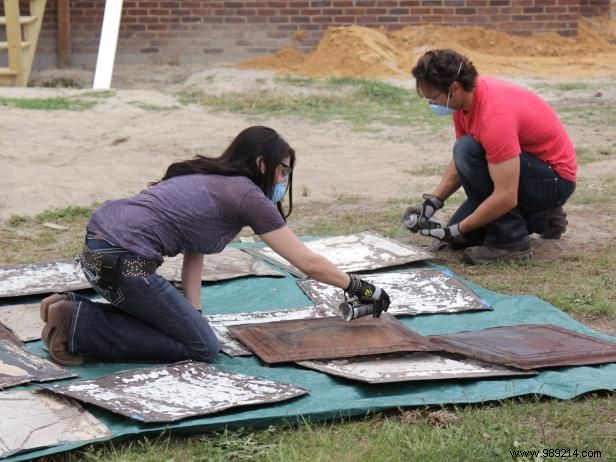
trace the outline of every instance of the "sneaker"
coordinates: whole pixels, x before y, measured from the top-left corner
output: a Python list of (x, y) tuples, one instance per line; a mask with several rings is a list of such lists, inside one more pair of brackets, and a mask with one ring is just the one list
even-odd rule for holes
[(532, 251), (528, 242), (527, 242), (514, 248), (507, 249), (490, 247), (485, 245), (470, 247), (465, 250), (463, 254), (463, 259), (465, 263), (473, 265), (480, 264), (486, 264), (495, 262), (514, 261), (527, 261), (532, 259)]
[(47, 344), (50, 357), (53, 361), (59, 364), (69, 366), (76, 366), (81, 365), (85, 362), (82, 356), (69, 353), (68, 342), (72, 317), (75, 306), (75, 302), (62, 297), (60, 300), (50, 304), (46, 303), (41, 303), (41, 318), (47, 323), (43, 331), (43, 341)]
[(546, 221), (543, 233), (541, 234), (541, 238), (546, 239), (553, 239), (555, 240), (560, 239), (561, 235), (566, 232), (568, 221), (566, 215), (562, 206), (550, 209), (547, 214)]

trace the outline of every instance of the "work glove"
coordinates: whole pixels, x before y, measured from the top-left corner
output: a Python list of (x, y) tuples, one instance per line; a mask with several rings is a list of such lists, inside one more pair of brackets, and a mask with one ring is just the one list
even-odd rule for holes
[(444, 202), (435, 195), (427, 194), (423, 195), (424, 202), (421, 204), (417, 204), (407, 207), (403, 215), (403, 223), (410, 231), (416, 233), (421, 229), (431, 229), (440, 228), (440, 224), (430, 219), (436, 211), (443, 207)]
[(364, 280), (360, 279), (353, 275), (349, 274), (350, 280), (349, 286), (345, 289), (345, 293), (352, 297), (357, 297), (359, 302), (365, 304), (372, 303), (374, 307), (373, 316), (374, 318), (378, 318), (382, 312), (387, 310), (391, 303), (389, 295), (382, 289)]
[(444, 228), (432, 229), (423, 229), (419, 230), (419, 234), (426, 236), (430, 236), (435, 238), (443, 242), (453, 243), (461, 239), (462, 234), (459, 229), (459, 223), (457, 223)]

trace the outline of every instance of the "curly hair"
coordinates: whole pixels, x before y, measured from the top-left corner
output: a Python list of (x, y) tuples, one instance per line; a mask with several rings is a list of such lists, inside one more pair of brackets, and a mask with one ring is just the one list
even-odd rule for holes
[(426, 85), (447, 94), (453, 82), (458, 81), (466, 91), (471, 91), (475, 86), (478, 73), (472, 62), (466, 57), (450, 49), (437, 49), (426, 52), (418, 61), (411, 71), (416, 80), (416, 90), (420, 96), (424, 96), (422, 88)]

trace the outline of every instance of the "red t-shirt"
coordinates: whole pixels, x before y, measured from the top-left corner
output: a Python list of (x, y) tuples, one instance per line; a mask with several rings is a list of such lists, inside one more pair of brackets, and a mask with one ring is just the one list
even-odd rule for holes
[(529, 90), (497, 79), (486, 77), (478, 77), (471, 109), (467, 114), (461, 110), (456, 111), (453, 116), (457, 138), (469, 134), (484, 147), (488, 163), (499, 163), (515, 157), (524, 152), (535, 156), (548, 164), (563, 178), (570, 181), (576, 181), (577, 164), (574, 147), (561, 121), (548, 103)]

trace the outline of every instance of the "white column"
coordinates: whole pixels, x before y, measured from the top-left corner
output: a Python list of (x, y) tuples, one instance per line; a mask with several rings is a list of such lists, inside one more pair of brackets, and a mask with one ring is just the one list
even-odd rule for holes
[(122, 10), (123, 0), (106, 0), (103, 22), (100, 41), (96, 68), (93, 87), (95, 89), (108, 89), (110, 88), (117, 46)]

